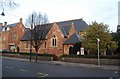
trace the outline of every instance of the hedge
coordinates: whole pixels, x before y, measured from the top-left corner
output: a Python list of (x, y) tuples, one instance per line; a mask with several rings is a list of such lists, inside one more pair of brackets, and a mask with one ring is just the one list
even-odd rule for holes
[[(62, 55), (61, 58), (66, 57), (79, 58), (98, 58), (98, 56), (96, 55), (78, 55), (72, 54), (70, 55)], [(105, 59), (119, 59), (120, 57), (120, 56), (117, 55), (113, 56), (107, 55), (105, 56), (100, 56), (100, 58)]]

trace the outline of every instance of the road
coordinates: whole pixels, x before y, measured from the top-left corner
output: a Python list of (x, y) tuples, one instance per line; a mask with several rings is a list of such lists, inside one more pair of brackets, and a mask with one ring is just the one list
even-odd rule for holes
[(25, 61), (17, 59), (18, 60), (14, 59), (6, 58), (2, 58), (2, 76), (5, 77), (39, 77), (37, 78), (42, 77), (118, 77), (118, 72), (116, 71), (111, 70), (107, 70), (96, 68), (86, 68), (74, 67), (68, 66), (56, 65), (44, 63), (36, 63), (33, 61), (29, 62), (31, 61)]

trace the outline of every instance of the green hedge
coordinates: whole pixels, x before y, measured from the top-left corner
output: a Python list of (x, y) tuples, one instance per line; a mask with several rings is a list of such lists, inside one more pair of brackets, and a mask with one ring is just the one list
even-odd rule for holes
[[(96, 55), (78, 55), (72, 54), (70, 55), (62, 55), (61, 58), (66, 57), (81, 58), (98, 58), (98, 56)], [(119, 59), (120, 57), (120, 56), (116, 55), (117, 56), (112, 56), (109, 55), (105, 56), (100, 56), (100, 58), (105, 59)]]
[[(96, 55), (77, 55), (73, 54), (69, 55), (62, 55), (59, 57), (55, 56), (57, 55), (49, 54), (38, 54), (38, 56), (45, 56), (52, 57), (56, 60), (57, 60), (61, 58), (66, 57), (79, 58), (98, 58), (98, 56)], [(30, 55), (30, 53), (22, 52), (18, 52), (4, 51), (0, 51), (1, 54), (1, 52), (4, 53), (13, 54), (26, 55)], [(120, 57), (120, 55), (110, 56), (112, 55), (109, 55), (105, 56), (100, 56), (101, 59), (119, 59)], [(32, 56), (35, 56), (37, 54), (34, 52), (32, 52)]]

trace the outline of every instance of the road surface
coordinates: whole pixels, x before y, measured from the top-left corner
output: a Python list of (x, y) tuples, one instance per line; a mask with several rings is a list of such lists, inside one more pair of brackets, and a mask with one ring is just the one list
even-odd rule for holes
[(33, 61), (25, 61), (17, 59), (5, 58), (3, 56), (2, 61), (2, 77), (39, 77), (37, 78), (44, 77), (118, 77), (118, 71), (110, 70), (101, 69), (97, 68), (82, 68), (78, 67), (64, 66), (58, 64), (54, 65), (55, 64), (40, 63), (41, 62), (37, 63)]

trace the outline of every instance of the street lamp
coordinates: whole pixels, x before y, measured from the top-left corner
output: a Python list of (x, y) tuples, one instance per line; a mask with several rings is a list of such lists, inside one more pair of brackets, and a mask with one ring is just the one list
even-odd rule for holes
[(100, 60), (99, 49), (99, 44), (100, 40), (101, 39), (97, 38), (97, 42), (98, 48), (98, 67), (100, 67)]
[(32, 21), (31, 28), (30, 33), (31, 31), (30, 42), (30, 62), (32, 58), (32, 36), (33, 24), (33, 14), (32, 16)]
[(1, 16), (5, 16), (4, 10), (3, 8), (3, 13), (2, 11)]

